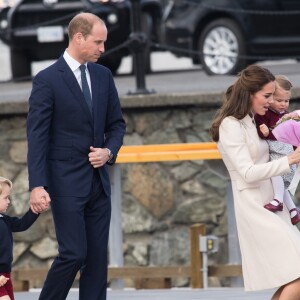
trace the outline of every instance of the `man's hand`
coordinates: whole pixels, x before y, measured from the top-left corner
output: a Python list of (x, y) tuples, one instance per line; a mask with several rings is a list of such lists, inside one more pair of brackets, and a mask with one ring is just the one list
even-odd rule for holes
[(37, 213), (41, 213), (47, 210), (49, 207), (51, 200), (49, 195), (46, 190), (42, 187), (37, 187), (32, 189), (30, 196), (30, 206), (32, 211), (37, 214)]
[(2, 275), (0, 275), (0, 287), (4, 286), (6, 284), (9, 279), (9, 278), (6, 277)]
[(265, 136), (263, 137), (268, 137), (270, 132), (269, 128), (264, 124), (262, 124), (259, 126), (261, 133)]
[(107, 149), (103, 148), (95, 148), (91, 146), (90, 149), (91, 152), (89, 154), (89, 160), (91, 164), (94, 168), (98, 168), (106, 164), (106, 163), (109, 159), (109, 153)]

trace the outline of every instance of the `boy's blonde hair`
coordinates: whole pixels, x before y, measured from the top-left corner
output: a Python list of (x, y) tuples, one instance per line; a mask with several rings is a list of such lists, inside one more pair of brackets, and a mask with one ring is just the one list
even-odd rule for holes
[(5, 185), (6, 183), (9, 187), (11, 189), (13, 185), (11, 181), (8, 179), (4, 177), (1, 177), (0, 175), (0, 196), (2, 193), (4, 183)]
[(278, 89), (278, 87), (286, 91), (291, 91), (291, 90), (293, 86), (289, 79), (284, 75), (279, 75), (275, 76), (276, 89), (277, 87)]

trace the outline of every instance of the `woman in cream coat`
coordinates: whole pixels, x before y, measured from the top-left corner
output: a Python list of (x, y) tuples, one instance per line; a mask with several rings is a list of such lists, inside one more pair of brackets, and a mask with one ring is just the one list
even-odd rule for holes
[(214, 141), (218, 143), (218, 147), (231, 178), (237, 227), (242, 257), (242, 263), (245, 291), (252, 291), (265, 289), (278, 288), (271, 300), (300, 300), (300, 233), (297, 228), (291, 224), (289, 213), (286, 208), (281, 212), (273, 213), (263, 207), (273, 198), (273, 188), (270, 178), (290, 172), (290, 164), (300, 163), (300, 148), (298, 148), (290, 155), (277, 160), (269, 161), (269, 153), (268, 144), (257, 135), (253, 114), (264, 115), (273, 99), (273, 94), (275, 90), (275, 76), (263, 67), (253, 65), (248, 67), (240, 73), (236, 82), (227, 90), (224, 103), (216, 115), (211, 128), (211, 134)]

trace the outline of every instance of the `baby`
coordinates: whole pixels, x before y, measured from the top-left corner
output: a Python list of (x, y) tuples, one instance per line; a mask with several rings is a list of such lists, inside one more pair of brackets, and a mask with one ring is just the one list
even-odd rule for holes
[[(293, 147), (294, 146), (277, 141), (272, 131), (280, 118), (288, 112), (289, 103), (291, 95), (292, 84), (286, 76), (282, 75), (277, 75), (275, 78), (275, 86), (274, 99), (265, 115), (255, 115), (255, 120), (259, 136), (267, 141), (270, 149), (270, 159), (273, 160), (289, 154), (293, 152)], [(283, 209), (283, 201), (290, 213), (291, 223), (295, 225), (300, 222), (300, 214), (294, 203), (292, 198), (287, 189), (293, 177), (296, 167), (295, 165), (291, 165), (291, 172), (282, 176), (278, 176), (271, 178), (274, 192), (274, 199), (264, 206), (267, 209), (273, 212), (282, 211)]]

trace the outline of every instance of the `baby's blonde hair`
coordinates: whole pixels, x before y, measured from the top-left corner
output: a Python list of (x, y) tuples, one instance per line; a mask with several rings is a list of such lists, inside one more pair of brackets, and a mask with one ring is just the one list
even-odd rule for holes
[(278, 89), (278, 87), (286, 91), (291, 91), (291, 90), (293, 86), (289, 79), (284, 75), (279, 75), (275, 76), (276, 89), (277, 87)]
[(4, 177), (1, 177), (0, 175), (0, 194), (1, 196), (4, 184), (7, 184), (8, 185), (11, 190), (13, 185), (12, 182), (10, 180)]

